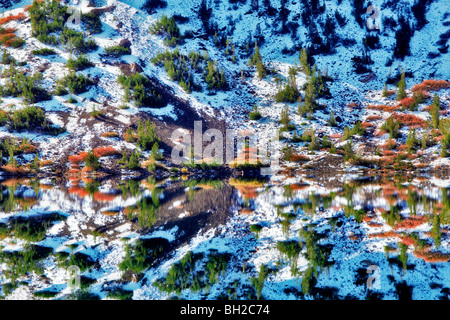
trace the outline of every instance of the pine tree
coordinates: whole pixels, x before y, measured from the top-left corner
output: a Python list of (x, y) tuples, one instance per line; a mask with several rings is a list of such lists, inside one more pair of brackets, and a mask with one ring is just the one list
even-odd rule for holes
[(414, 129), (410, 129), (406, 142), (407, 149), (408, 153), (410, 153), (412, 152), (415, 145), (416, 144), (415, 129), (413, 128)]
[(161, 160), (162, 158), (162, 156), (159, 150), (159, 146), (158, 142), (155, 142), (151, 150), (151, 158), (154, 160)]
[(128, 157), (125, 148), (123, 151), (122, 158), (123, 159), (119, 160), (119, 164), (121, 164), (126, 165), (128, 161)]
[(382, 94), (382, 97), (387, 97), (388, 95), (387, 87), (387, 83), (384, 83)]
[(431, 124), (434, 130), (439, 128), (440, 118), (440, 103), (439, 96), (436, 94), (435, 94), (433, 99), (433, 103), (430, 110), (431, 118)]
[(39, 158), (38, 153), (36, 153), (33, 163), (33, 165), (32, 165), (35, 170), (38, 171), (40, 167)]
[(128, 163), (127, 168), (131, 170), (139, 169), (140, 167), (139, 160), (139, 156), (134, 150), (131, 155)]
[(86, 167), (89, 167), (95, 170), (99, 169), (100, 168), (100, 164), (98, 160), (98, 158), (92, 150), (90, 151), (89, 151), (87, 156), (85, 160), (85, 163)]
[(402, 70), (401, 79), (399, 83), (398, 82), (398, 87), (397, 100), (401, 100), (405, 98), (407, 96), (406, 93), (405, 88), (406, 90), (405, 73), (403, 69)]
[(304, 73), (308, 76), (310, 75), (310, 67), (308, 61), (308, 57), (306, 49), (302, 49), (300, 52), (300, 58), (299, 56), (300, 63), (303, 69)]
[(344, 147), (344, 161), (347, 161), (353, 158), (354, 156), (353, 146), (352, 139), (348, 140), (346, 145)]

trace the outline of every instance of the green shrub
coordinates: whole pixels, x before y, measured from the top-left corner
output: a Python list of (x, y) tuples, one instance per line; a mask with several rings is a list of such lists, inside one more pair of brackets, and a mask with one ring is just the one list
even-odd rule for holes
[(82, 74), (78, 75), (74, 72), (71, 72), (66, 76), (58, 81), (58, 84), (68, 88), (70, 93), (78, 94), (82, 93), (88, 90), (88, 87), (94, 84), (94, 82), (89, 78), (83, 75)]
[(344, 129), (344, 132), (342, 138), (345, 140), (347, 140), (351, 138), (355, 135), (363, 135), (365, 134), (365, 130), (360, 121), (357, 121), (352, 129), (346, 126)]
[(51, 97), (46, 91), (46, 90), (40, 87), (40, 83), (43, 79), (42, 73), (36, 73), (33, 75), (25, 75), (15, 69), (14, 70), (12, 66), (8, 71), (10, 78), (6, 82), (2, 90), (2, 95), (7, 96), (22, 97), (26, 103), (30, 103), (30, 104), (51, 99)]
[(133, 295), (133, 291), (129, 291), (121, 288), (115, 288), (107, 293), (107, 298), (110, 298), (120, 300), (131, 300)]
[(14, 111), (11, 121), (11, 127), (16, 130), (28, 129), (38, 127), (42, 127), (45, 123), (46, 119), (44, 115), (44, 111), (40, 108), (32, 106), (27, 107)]
[(179, 29), (175, 20), (173, 17), (169, 18), (165, 15), (161, 15), (163, 16), (155, 22), (150, 28), (150, 31), (152, 34), (161, 35), (165, 38), (165, 44), (169, 46), (174, 46), (180, 42), (181, 38)]
[(163, 66), (169, 77), (172, 81), (177, 81), (184, 90), (189, 93), (193, 90), (199, 90), (200, 88), (194, 83), (193, 73), (204, 68), (205, 62), (204, 58), (199, 53), (191, 51), (188, 56), (181, 54), (178, 49), (172, 52), (167, 50), (167, 51), (159, 53), (156, 57), (152, 59), (152, 63), (159, 66)]
[(226, 80), (224, 71), (223, 70), (219, 70), (217, 66), (217, 61), (208, 61), (207, 67), (204, 71), (203, 73), (205, 82), (208, 84), (208, 89), (213, 90), (227, 90), (228, 88), (228, 84)]
[(36, 297), (43, 298), (53, 298), (59, 293), (58, 291), (54, 291), (50, 290), (46, 289), (48, 290), (36, 291), (32, 294)]
[(94, 66), (95, 65), (91, 62), (89, 60), (85, 55), (80, 55), (76, 58), (70, 57), (66, 65), (70, 70), (79, 71), (79, 70), (83, 70), (90, 67)]
[(266, 279), (269, 274), (269, 270), (268, 267), (262, 264), (260, 267), (259, 273), (257, 277), (253, 277), (249, 280), (254, 288), (255, 288), (256, 292), (256, 297), (259, 301), (262, 295), (262, 290), (264, 286), (264, 283)]
[(118, 46), (113, 46), (105, 48), (106, 53), (111, 56), (116, 57), (120, 57), (124, 55), (128, 55), (131, 54), (131, 50), (128, 48), (127, 48), (117, 45)]
[(14, 48), (18, 48), (24, 45), (26, 41), (21, 38), (15, 37), (17, 38), (14, 38), (11, 42), (11, 46)]
[(139, 73), (136, 73), (129, 76), (122, 74), (118, 76), (117, 81), (127, 90), (131, 93), (132, 98), (135, 102), (136, 107), (148, 106), (155, 108), (164, 107), (166, 104), (162, 98), (162, 96), (158, 89), (154, 86), (151, 83), (147, 77)]
[(257, 106), (255, 105), (254, 109), (253, 111), (249, 113), (249, 119), (252, 120), (259, 120), (261, 118), (261, 114), (258, 110)]
[(97, 34), (102, 32), (102, 24), (100, 18), (95, 14), (91, 12), (90, 12), (86, 14), (82, 14), (81, 20), (85, 25), (87, 31), (93, 34)]
[(250, 231), (254, 232), (256, 237), (256, 239), (258, 239), (260, 231), (261, 231), (263, 227), (259, 224), (253, 224), (251, 225), (250, 226)]
[(401, 121), (398, 121), (393, 118), (393, 116), (391, 116), (382, 124), (381, 129), (382, 130), (389, 132), (390, 137), (391, 139), (395, 139), (399, 137), (400, 135), (399, 130), (401, 125)]
[(40, 48), (42, 49), (34, 50), (31, 52), (35, 55), (40, 55), (44, 56), (55, 55), (56, 53), (53, 49), (45, 48)]
[(93, 150), (89, 151), (87, 156), (85, 160), (85, 163), (86, 167), (89, 167), (95, 170), (99, 169), (101, 165), (100, 164), (98, 158), (95, 154)]

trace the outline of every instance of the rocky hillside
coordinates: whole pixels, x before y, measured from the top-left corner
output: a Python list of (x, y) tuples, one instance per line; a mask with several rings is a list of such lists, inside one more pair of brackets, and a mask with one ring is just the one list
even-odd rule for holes
[[(174, 165), (171, 156), (172, 147), (181, 143), (172, 133), (179, 128), (193, 135), (194, 121), (203, 121), (202, 129), (236, 130), (245, 135), (253, 131), (262, 140), (272, 138), (277, 130), (281, 139), (274, 156), (282, 161), (275, 168), (285, 173), (314, 168), (329, 171), (349, 169), (426, 170), (445, 169), (449, 163), (450, 145), (448, 43), (450, 32), (450, 18), (444, 0), (401, 1), (317, 0), (276, 0), (183, 1), (150, 0), (143, 1), (2, 1), (5, 10), (0, 19), (1, 67), (1, 175), (84, 175), (168, 173), (220, 168), (197, 151), (184, 153), (186, 164), (194, 157), (199, 161), (183, 165)], [(236, 148), (245, 155), (251, 152), (245, 143)]]

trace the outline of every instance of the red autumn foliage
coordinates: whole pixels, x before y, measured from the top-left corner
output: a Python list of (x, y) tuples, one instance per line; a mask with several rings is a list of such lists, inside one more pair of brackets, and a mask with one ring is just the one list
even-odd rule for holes
[(427, 222), (425, 221), (427, 220), (425, 216), (412, 216), (400, 222), (395, 224), (394, 228), (395, 230), (402, 229), (413, 229)]
[(71, 163), (75, 164), (79, 164), (84, 162), (88, 154), (87, 152), (81, 152), (77, 155), (73, 155), (68, 158)]
[(424, 80), (422, 83), (414, 85), (410, 90), (414, 92), (422, 90), (423, 91), (437, 91), (445, 88), (449, 88), (450, 86), (450, 82), (445, 80), (435, 80), (431, 79), (429, 80)]
[(24, 13), (20, 13), (16, 15), (11, 15), (7, 17), (3, 18), (0, 18), (0, 25), (2, 25), (9, 22), (14, 20), (15, 21), (19, 21), (25, 19), (26, 17)]
[(447, 262), (450, 260), (450, 256), (449, 254), (445, 254), (438, 252), (415, 251), (414, 251), (414, 255), (418, 258), (422, 259), (426, 262), (432, 262), (430, 263), (441, 262)]
[(107, 147), (99, 147), (95, 149), (94, 148), (94, 153), (97, 157), (101, 158), (100, 157), (110, 156), (119, 154), (121, 153), (114, 148), (110, 146), (105, 146)]
[(415, 103), (415, 100), (412, 98), (407, 97), (399, 101), (399, 105), (405, 108), (408, 108)]
[(341, 138), (341, 135), (336, 133), (337, 134), (333, 134), (329, 136), (331, 139), (336, 139)]
[(393, 113), (394, 120), (401, 121), (402, 125), (406, 125), (410, 127), (411, 128), (421, 128), (425, 127), (426, 123), (423, 119), (417, 116), (410, 114)]
[(294, 191), (299, 190), (301, 190), (309, 187), (309, 185), (307, 184), (300, 184), (297, 183), (289, 185), (290, 189)]
[(366, 108), (374, 110), (389, 112), (393, 112), (396, 111), (401, 107), (398, 105), (393, 106), (383, 105), (370, 105)]
[(115, 194), (107, 193), (97, 192), (94, 194), (94, 198), (96, 201), (103, 202), (110, 202), (115, 200), (116, 196)]
[(70, 188), (69, 188), (68, 192), (71, 194), (77, 195), (83, 198), (89, 195), (87, 191), (85, 189), (78, 186), (74, 186)]
[(375, 121), (382, 119), (382, 117), (378, 115), (373, 115), (375, 116), (370, 116), (366, 118), (367, 123), (368, 122)]
[(374, 134), (375, 137), (380, 137), (386, 134), (388, 132), (386, 132), (382, 130), (378, 130), (380, 131), (376, 131)]
[(369, 238), (386, 238), (395, 237), (399, 237), (399, 236), (396, 232), (392, 231), (388, 231), (386, 232), (377, 233), (371, 234), (370, 233)]
[(391, 150), (383, 150), (383, 153), (382, 153), (384, 157), (390, 156), (394, 156), (396, 153), (395, 151)]
[(353, 103), (349, 103), (348, 102), (347, 107), (351, 108), (355, 108), (359, 106), (359, 104), (352, 102)]
[(293, 155), (290, 157), (290, 161), (295, 162), (306, 162), (311, 160), (308, 156), (302, 155)]
[(241, 211), (242, 214), (248, 214), (246, 215), (253, 213), (251, 212), (255, 211), (249, 208), (243, 208)]

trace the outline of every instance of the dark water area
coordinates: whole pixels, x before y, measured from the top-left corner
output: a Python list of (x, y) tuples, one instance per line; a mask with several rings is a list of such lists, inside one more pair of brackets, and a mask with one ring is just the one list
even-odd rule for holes
[[(225, 180), (192, 179), (177, 177), (159, 181), (151, 177), (143, 180), (72, 180), (66, 186), (51, 180), (13, 179), (0, 182), (1, 297), (8, 299), (165, 299), (172, 298), (207, 299), (448, 299), (450, 284), (449, 270), (450, 192), (442, 179), (417, 177), (385, 177), (328, 178), (339, 182), (327, 186), (318, 179), (307, 177), (269, 181), (233, 178)], [(76, 268), (76, 278), (68, 272)]]

